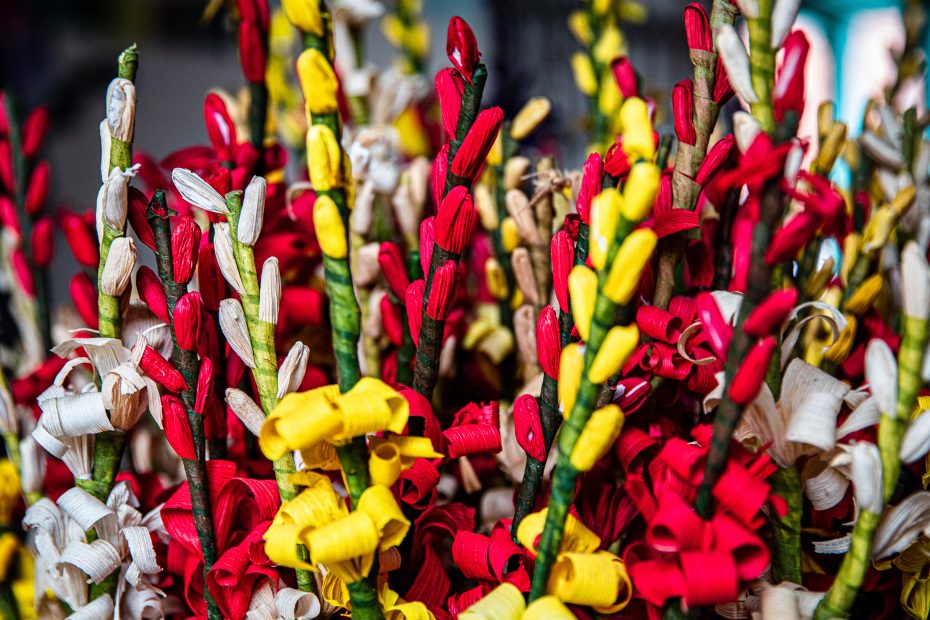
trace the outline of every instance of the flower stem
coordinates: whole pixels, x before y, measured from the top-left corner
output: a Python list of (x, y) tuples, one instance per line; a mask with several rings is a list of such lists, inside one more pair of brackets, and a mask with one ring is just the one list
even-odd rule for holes
[(771, 17), (773, 4), (772, 0), (758, 0), (758, 17), (747, 20), (749, 35), (751, 80), (753, 89), (758, 97), (758, 101), (750, 106), (752, 115), (765, 133), (772, 135), (775, 131), (775, 121), (772, 102), (772, 91), (774, 82), (775, 66), (775, 52), (772, 48), (771, 41)]
[(772, 493), (785, 499), (788, 505), (788, 513), (782, 518), (772, 510), (773, 556), (772, 561), (773, 583), (788, 582), (801, 584), (801, 551), (800, 547), (803, 500), (800, 476), (796, 464), (780, 469), (772, 476)]
[(874, 533), (881, 516), (866, 510), (861, 510), (852, 532), (852, 540), (849, 549), (845, 555), (834, 583), (818, 605), (813, 616), (813, 620), (826, 620), (848, 617), (859, 590), (871, 563), (871, 548)]

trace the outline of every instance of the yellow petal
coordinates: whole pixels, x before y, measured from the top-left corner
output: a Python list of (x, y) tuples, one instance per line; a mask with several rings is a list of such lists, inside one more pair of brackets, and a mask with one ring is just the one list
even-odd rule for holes
[(592, 263), (596, 269), (603, 269), (606, 263), (610, 249), (614, 243), (616, 230), (624, 200), (615, 188), (610, 188), (602, 191), (594, 197), (591, 206), (589, 246), (589, 254)]
[(527, 102), (514, 118), (511, 125), (511, 136), (514, 140), (519, 141), (524, 139), (530, 135), (547, 117), (551, 109), (551, 102), (545, 97), (534, 97)]
[(326, 191), (341, 186), (343, 177), (342, 168), (343, 155), (339, 144), (334, 134), (330, 128), (323, 125), (312, 125), (308, 130), (306, 139), (307, 145), (308, 167), (310, 180), (315, 190), (320, 191)]
[(313, 565), (303, 560), (298, 556), (297, 549), (306, 527), (302, 525), (273, 522), (262, 537), (265, 541), (265, 552), (271, 561), (278, 565), (315, 571), (317, 570)]
[(386, 430), (398, 433), (403, 431), (409, 416), (409, 406), (406, 400), (396, 391), (380, 380), (372, 377), (363, 377), (350, 391), (337, 397), (334, 403), (341, 416), (342, 426), (340, 433), (332, 435), (331, 440), (337, 443), (345, 442), (355, 437)]
[(342, 218), (336, 205), (328, 196), (318, 196), (313, 207), (313, 220), (316, 236), (325, 255), (335, 259), (344, 259), (347, 255), (347, 246), (346, 233)]
[(291, 23), (297, 28), (305, 33), (319, 37), (323, 37), (323, 24), (319, 8), (319, 3), (314, 0), (282, 0), (283, 9)]
[(597, 91), (597, 77), (593, 66), (589, 57), (584, 52), (575, 52), (571, 58), (571, 64), (576, 84), (579, 90), (584, 94), (588, 96), (593, 96)]
[(606, 381), (620, 369), (639, 344), (639, 331), (635, 323), (628, 326), (614, 326), (608, 332), (588, 372), (589, 379), (593, 383), (602, 383)]
[(259, 446), (266, 457), (273, 460), (282, 456), (289, 450), (303, 449), (323, 440), (337, 430), (341, 423), (338, 414), (332, 406), (332, 400), (338, 393), (338, 386), (328, 386), (302, 393), (291, 393), (283, 398), (265, 421), (259, 435)]
[[(651, 229), (636, 229), (626, 238), (617, 253), (612, 264), (603, 288), (603, 294), (616, 304), (625, 304), (630, 300), (638, 285), (642, 271), (651, 258), (657, 242), (656, 234)], [(572, 297), (573, 311), (575, 301)]]
[(361, 511), (357, 511), (304, 533), (302, 539), (307, 546), (313, 562), (319, 564), (330, 565), (372, 555), (378, 548), (378, 530), (370, 514)]
[(337, 93), (338, 89), (338, 81), (328, 59), (318, 50), (314, 48), (308, 48), (300, 54), (297, 60), (296, 69), (308, 110), (314, 115), (331, 114), (338, 111)]
[(623, 150), (633, 160), (640, 158), (652, 161), (655, 155), (655, 143), (647, 106), (642, 99), (630, 96), (623, 104), (620, 111), (623, 139)]
[(513, 584), (505, 583), (498, 586), (473, 605), (458, 615), (458, 620), (520, 620), (526, 606), (522, 593)]
[[(596, 550), (600, 545), (601, 539), (570, 513), (566, 519), (562, 544), (560, 550), (566, 552), (590, 553)], [(544, 509), (526, 516), (520, 523), (517, 534), (518, 541), (534, 555), (537, 550), (537, 543), (544, 527), (548, 509)]]
[(359, 500), (358, 511), (367, 513), (374, 523), (380, 540), (379, 547), (382, 551), (401, 543), (410, 527), (410, 521), (406, 518), (396, 502), (392, 493), (388, 487), (379, 485), (374, 485), (365, 490)]
[(561, 404), (563, 417), (568, 419), (574, 404), (580, 384), (584, 363), (582, 350), (579, 343), (571, 343), (561, 350), (558, 389), (558, 397)]
[(576, 265), (569, 274), (568, 281), (569, 294), (576, 326), (583, 340), (587, 341), (590, 333), (590, 327), (593, 316), (597, 294), (597, 276), (594, 271), (583, 265)]
[(548, 586), (549, 592), (561, 600), (569, 603), (594, 607), (603, 613), (614, 613), (622, 609), (628, 604), (632, 594), (632, 587), (624, 565), (621, 559), (607, 552), (602, 551), (595, 553), (564, 553), (560, 555), (552, 569)]
[(860, 316), (869, 310), (876, 300), (882, 289), (883, 281), (881, 274), (873, 274), (871, 277), (867, 278), (849, 298), (846, 303), (845, 310), (853, 315)]
[(597, 104), (600, 112), (609, 119), (614, 117), (619, 113), (623, 98), (618, 86), (609, 68), (602, 73), (600, 81), (601, 87), (598, 93), (598, 99)]
[(623, 55), (625, 47), (621, 31), (614, 24), (610, 24), (603, 29), (597, 42), (594, 46), (592, 53), (596, 61), (602, 65), (608, 65), (616, 56)]
[(639, 222), (647, 216), (652, 207), (655, 195), (659, 186), (661, 173), (657, 165), (651, 162), (641, 161), (633, 165), (623, 190), (623, 217), (632, 222)]
[(594, 411), (580, 435), (572, 452), (571, 463), (579, 471), (588, 471), (607, 451), (613, 444), (622, 429), (624, 416), (618, 405), (610, 404)]

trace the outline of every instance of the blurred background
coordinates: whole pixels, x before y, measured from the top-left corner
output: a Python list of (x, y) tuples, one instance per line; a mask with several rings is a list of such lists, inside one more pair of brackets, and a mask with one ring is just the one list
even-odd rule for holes
[[(44, 152), (51, 164), (51, 206), (92, 209), (100, 182), (98, 124), (103, 116), (105, 88), (115, 73), (117, 53), (134, 41), (140, 49), (135, 147), (158, 159), (182, 147), (207, 142), (202, 113), (203, 97), (209, 89), (218, 87), (235, 92), (244, 82), (237, 60), (235, 28), (223, 10), (213, 19), (203, 19), (209, 0), (6, 0), (0, 27), (0, 87), (13, 94), (21, 111), (43, 103), (50, 107), (52, 130)], [(530, 97), (544, 94), (553, 101), (553, 115), (544, 128), (544, 139), (556, 148), (562, 167), (579, 167), (588, 141), (581, 121), (587, 110), (585, 99), (574, 86), (569, 59), (579, 47), (566, 25), (568, 14), (582, 5), (575, 0), (423, 0), (423, 16), (431, 28), (431, 53), (425, 72), (430, 77), (447, 63), (443, 45), (449, 16), (461, 15), (473, 26), (490, 73), (485, 105), (501, 105), (509, 117)], [(856, 133), (866, 102), (894, 81), (895, 67), (891, 53), (901, 53), (905, 36), (901, 15), (905, 3), (876, 0), (819, 0), (804, 2), (798, 25), (806, 31), (813, 51), (807, 69), (807, 105), (813, 110), (825, 98), (838, 101), (839, 114)], [(660, 109), (660, 130), (671, 131), (661, 120), (668, 117), (668, 94), (675, 82), (691, 75), (681, 14), (687, 2), (672, 0), (640, 0), (642, 18), (623, 25), (629, 54)], [(396, 53), (375, 25), (366, 30), (367, 59), (383, 68), (390, 65)], [(53, 269), (52, 290), (61, 297), (72, 269)], [(923, 109), (927, 85), (919, 84), (907, 95)], [(70, 261), (69, 252), (61, 251), (56, 261)]]

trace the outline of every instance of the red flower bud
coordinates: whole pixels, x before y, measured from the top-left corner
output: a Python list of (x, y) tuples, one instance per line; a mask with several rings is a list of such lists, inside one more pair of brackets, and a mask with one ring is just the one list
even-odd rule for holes
[(541, 310), (537, 323), (536, 330), (537, 350), (538, 362), (543, 372), (548, 376), (554, 379), (558, 379), (560, 357), (561, 353), (560, 328), (555, 309), (547, 305)]
[(627, 56), (622, 56), (615, 59), (611, 64), (612, 71), (620, 91), (624, 98), (635, 97), (639, 97), (639, 87), (638, 78), (634, 66)]
[(405, 299), (407, 312), (408, 326), (415, 345), (419, 348), (419, 334), (422, 321), (423, 307), (423, 299), (425, 292), (425, 281), (421, 278), (411, 283), (407, 288), (405, 294)]
[(194, 411), (199, 414), (203, 415), (208, 403), (215, 397), (214, 386), (214, 381), (215, 375), (212, 361), (208, 358), (202, 358), (198, 374)]
[(583, 166), (583, 175), (576, 203), (576, 209), (583, 222), (588, 223), (589, 221), (590, 206), (593, 199), (601, 190), (604, 170), (602, 159), (599, 153), (595, 152), (588, 157)]
[(154, 234), (147, 218), (147, 214), (149, 201), (143, 192), (134, 186), (130, 186), (128, 190), (128, 208), (127, 213), (130, 226), (134, 230), (139, 241), (154, 251), (156, 249)]
[(385, 333), (392, 344), (399, 347), (403, 344), (403, 323), (401, 306), (391, 301), (390, 296), (382, 295), (380, 302), (380, 307), (382, 323)]
[(93, 283), (89, 276), (84, 272), (78, 272), (71, 280), (69, 287), (69, 294), (81, 319), (87, 327), (94, 329), (98, 329), (98, 295)]
[(433, 276), (425, 313), (433, 319), (445, 320), (454, 304), (456, 287), (456, 265), (454, 261), (449, 260), (437, 269)]
[(540, 416), (538, 401), (531, 394), (522, 394), (515, 401), (513, 407), (514, 433), (518, 444), (526, 452), (528, 456), (538, 461), (545, 461), (547, 457), (543, 429)]
[(201, 293), (204, 305), (210, 312), (218, 312), (219, 302), (226, 297), (226, 282), (220, 271), (215, 256), (213, 243), (204, 243), (199, 251), (198, 287)]
[(166, 439), (180, 458), (187, 460), (196, 460), (197, 456), (190, 425), (185, 408), (177, 397), (170, 395), (165, 395), (161, 397), (163, 417), (163, 423)]
[(819, 224), (815, 215), (807, 210), (797, 214), (785, 223), (773, 236), (765, 255), (766, 264), (772, 265), (795, 258), (803, 247), (812, 239), (817, 230)]
[(215, 93), (209, 93), (206, 97), (204, 103), (204, 118), (208, 137), (220, 161), (232, 161), (235, 157), (235, 151), (238, 144), (236, 129), (222, 98)]
[(22, 126), (22, 151), (24, 156), (28, 159), (33, 158), (38, 152), (48, 131), (49, 125), (49, 114), (48, 109), (44, 106), (40, 106), (33, 110), (27, 117)]
[(449, 139), (455, 139), (462, 98), (464, 90), (464, 80), (458, 72), (449, 68), (438, 71), (435, 80), (435, 86), (439, 101), (443, 127)]
[(16, 280), (23, 292), (30, 297), (35, 297), (35, 284), (32, 272), (25, 254), (22, 249), (18, 248), (11, 253), (11, 262)]
[[(284, 286), (280, 306), (285, 322), (290, 326), (320, 325), (324, 320), (325, 299), (323, 293), (315, 289), (296, 286)], [(279, 322), (283, 320), (279, 316)]]
[(178, 216), (173, 218), (172, 243), (172, 258), (175, 283), (186, 284), (192, 278), (198, 255), (201, 236), (201, 229), (191, 216)]
[(0, 143), (0, 180), (9, 193), (14, 193), (16, 188), (14, 178), (12, 152), (10, 142), (3, 139)]
[(738, 405), (745, 406), (751, 403), (757, 395), (761, 387), (777, 344), (776, 337), (770, 336), (757, 342), (750, 350), (741, 366), (737, 371), (729, 388), (728, 393), (731, 400)]
[(423, 273), (427, 274), (429, 271), (435, 236), (434, 233), (434, 217), (428, 217), (421, 222), (419, 239), (420, 245), (420, 260)]
[(473, 233), (477, 218), (477, 213), (471, 196), (467, 188), (463, 186), (456, 186), (450, 190), (443, 200), (434, 221), (434, 234), (436, 243), (446, 250), (455, 254), (460, 254), (470, 241)]
[(774, 291), (767, 296), (765, 300), (753, 309), (742, 326), (745, 333), (754, 337), (761, 337), (772, 334), (786, 319), (798, 300), (798, 293), (796, 289), (787, 289)]
[(136, 274), (136, 287), (140, 298), (153, 313), (157, 317), (166, 324), (171, 324), (166, 295), (161, 282), (155, 273), (147, 266), (142, 265), (138, 270)]
[(480, 55), (474, 33), (465, 21), (457, 15), (450, 19), (447, 31), (446, 53), (450, 61), (468, 82), (472, 82), (471, 76)]
[(34, 262), (37, 267), (42, 268), (48, 267), (51, 262), (53, 253), (54, 229), (53, 221), (49, 217), (45, 216), (40, 218), (33, 224), (31, 244), (32, 257)]
[(241, 20), (239, 26), (239, 58), (243, 73), (247, 81), (253, 83), (265, 83), (266, 58), (265, 34), (257, 22), (250, 20)]
[(82, 217), (68, 212), (62, 219), (62, 227), (64, 236), (76, 259), (83, 266), (96, 269), (99, 262), (99, 250), (96, 235), (88, 226)]
[(723, 105), (732, 98), (734, 92), (727, 73), (722, 61), (721, 57), (718, 56), (715, 71), (715, 77), (713, 98), (718, 107)]
[(248, 20), (256, 22), (264, 30), (268, 30), (270, 22), (270, 12), (269, 5), (267, 0), (236, 0), (236, 4), (242, 20)]
[(703, 187), (711, 180), (716, 173), (728, 163), (735, 152), (735, 140), (733, 134), (729, 134), (715, 143), (706, 156), (700, 167), (695, 179), (696, 182)]
[(180, 392), (188, 387), (180, 372), (155, 350), (150, 346), (146, 345), (138, 367), (148, 376), (160, 385), (172, 392)]
[(568, 277), (574, 266), (574, 243), (570, 234), (563, 229), (555, 233), (551, 242), (551, 259), (553, 278), (553, 286), (561, 311), (566, 313), (569, 311)]
[(478, 173), (483, 166), (500, 129), (503, 121), (503, 110), (497, 106), (480, 112), (456, 153), (451, 164), (451, 172), (457, 176), (471, 181)]
[(679, 142), (694, 145), (696, 139), (693, 121), (693, 90), (692, 81), (688, 79), (679, 81), (673, 89), (672, 98), (672, 102), (675, 132)]
[(381, 243), (378, 258), (379, 266), (391, 290), (398, 299), (404, 299), (405, 291), (409, 281), (406, 270), (403, 251), (399, 245), (390, 241)]
[(623, 149), (623, 141), (622, 135), (617, 137), (616, 141), (609, 147), (604, 159), (603, 168), (604, 172), (611, 176), (621, 178), (625, 178), (632, 168), (632, 164), (627, 154)]
[(684, 11), (684, 17), (687, 43), (690, 50), (695, 50), (712, 51), (713, 48), (711, 31), (709, 21), (706, 13), (701, 4), (695, 2), (688, 5)]
[(445, 192), (445, 186), (448, 173), (448, 157), (450, 145), (446, 144), (441, 147), (439, 152), (433, 162), (431, 172), (430, 187), (434, 205), (438, 208), (442, 201), (442, 198)]
[(722, 359), (726, 358), (733, 332), (733, 328), (725, 320), (713, 296), (709, 293), (704, 292), (698, 294), (695, 298), (695, 304), (697, 308), (697, 317), (702, 325), (702, 333), (707, 336), (708, 343), (717, 356)]
[(196, 350), (200, 333), (203, 308), (203, 303), (199, 292), (188, 292), (179, 299), (174, 309), (173, 316), (173, 325), (178, 345), (181, 349), (190, 350)]
[(14, 231), (18, 236), (21, 235), (21, 229), (19, 221), (19, 217), (14, 203), (10, 197), (6, 195), (0, 194), (0, 223), (5, 228)]
[(783, 46), (784, 54), (777, 76), (772, 94), (775, 117), (777, 121), (782, 121), (787, 111), (793, 111), (800, 115), (804, 106), (804, 91), (805, 87), (804, 72), (807, 56), (810, 46), (802, 30), (794, 30), (786, 38)]
[(42, 210), (48, 198), (50, 168), (48, 162), (42, 161), (34, 169), (27, 185), (27, 191), (25, 199), (25, 207), (28, 214), (34, 216)]

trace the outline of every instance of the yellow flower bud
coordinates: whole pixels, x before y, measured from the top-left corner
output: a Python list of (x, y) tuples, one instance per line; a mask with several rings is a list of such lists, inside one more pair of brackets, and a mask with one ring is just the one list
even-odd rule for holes
[(300, 54), (296, 65), (298, 76), (308, 109), (313, 114), (327, 114), (337, 112), (338, 108), (337, 96), (338, 82), (332, 67), (326, 57), (318, 49), (310, 48)]
[(625, 218), (632, 222), (638, 222), (645, 218), (652, 207), (655, 195), (659, 187), (661, 172), (656, 164), (644, 160), (633, 165), (623, 189), (624, 204), (622, 213)]
[(407, 29), (404, 39), (404, 45), (414, 56), (423, 57), (427, 55), (429, 48), (430, 32), (427, 23), (419, 23)]
[(573, 466), (579, 471), (584, 472), (590, 470), (612, 445), (622, 429), (624, 416), (619, 406), (612, 403), (594, 411), (578, 438), (570, 459)]
[(520, 237), (518, 227), (514, 218), (507, 216), (501, 224), (501, 235), (503, 246), (506, 252), (511, 253), (520, 245)]
[(854, 343), (857, 330), (857, 321), (855, 317), (850, 315), (845, 315), (848, 321), (846, 325), (835, 342), (824, 352), (824, 357), (835, 364), (839, 364), (845, 361), (849, 357)]
[[(657, 242), (656, 234), (651, 229), (637, 229), (628, 236), (621, 246), (613, 262), (603, 288), (604, 294), (616, 304), (626, 304), (632, 296), (639, 282), (642, 271), (651, 258)], [(572, 297), (573, 308), (575, 302)]]
[(346, 257), (347, 251), (346, 231), (338, 208), (331, 198), (327, 196), (318, 196), (313, 208), (313, 221), (317, 238), (324, 254), (332, 258), (341, 259)]
[[(482, 183), (474, 185), (472, 193), (474, 202), (482, 227), (488, 231), (492, 231), (498, 228), (499, 222), (496, 206), (490, 190), (487, 185)], [(514, 228), (513, 232), (519, 236), (514, 222)], [(506, 247), (506, 238), (505, 240), (505, 249)]]
[(341, 186), (343, 177), (342, 170), (343, 154), (340, 146), (334, 134), (328, 127), (321, 125), (312, 125), (307, 132), (307, 143), (308, 165), (310, 181), (316, 191), (325, 191)]
[(601, 113), (611, 119), (616, 117), (620, 109), (623, 98), (618, 86), (609, 69), (606, 69), (602, 75), (601, 80), (601, 88), (598, 94), (598, 108)]
[(545, 97), (534, 97), (528, 101), (513, 119), (511, 127), (511, 136), (514, 140), (519, 141), (524, 139), (532, 133), (547, 117), (551, 109), (551, 102)]
[(618, 191), (614, 187), (604, 190), (595, 196), (591, 204), (589, 250), (589, 254), (592, 263), (597, 270), (603, 269), (606, 263), (610, 249), (614, 243), (617, 224), (619, 220), (621, 212), (624, 208), (623, 199)]
[(485, 270), (488, 289), (492, 296), (499, 300), (503, 300), (507, 298), (509, 294), (509, 290), (504, 272), (501, 266), (497, 260), (493, 258), (489, 258), (485, 264)]
[(571, 304), (576, 326), (583, 340), (587, 342), (590, 332), (590, 327), (593, 317), (597, 293), (597, 276), (594, 271), (583, 265), (577, 265), (571, 271), (568, 278), (568, 285)]
[(590, 44), (593, 39), (593, 35), (590, 27), (590, 23), (586, 12), (581, 10), (571, 12), (568, 19), (568, 27), (579, 43), (586, 46)]
[(856, 232), (852, 232), (846, 236), (843, 245), (843, 256), (840, 274), (841, 279), (844, 283), (848, 283), (848, 278), (850, 273), (858, 258), (862, 244), (862, 238), (860, 234)]
[(488, 166), (497, 166), (502, 165), (503, 161), (502, 133), (499, 130), (486, 159)]
[(597, 77), (592, 63), (589, 57), (583, 52), (577, 52), (572, 55), (571, 63), (575, 81), (578, 88), (582, 93), (588, 96), (593, 96), (597, 90)]
[(635, 24), (642, 24), (648, 19), (648, 9), (641, 3), (634, 0), (625, 0), (618, 6), (618, 18), (623, 22)]
[(879, 208), (872, 211), (871, 215), (863, 233), (863, 251), (870, 255), (885, 245), (893, 231), (898, 218), (898, 212), (890, 205), (884, 205)]
[(554, 596), (548, 595), (540, 598), (529, 605), (523, 615), (521, 620), (575, 620), (576, 616), (560, 601)]
[(605, 16), (610, 9), (611, 8), (612, 0), (593, 0), (591, 3), (591, 7), (595, 15), (601, 17)]
[(558, 399), (561, 404), (563, 417), (568, 419), (575, 401), (580, 384), (584, 361), (582, 349), (580, 343), (571, 343), (562, 350), (560, 358), (558, 389)]
[(865, 280), (853, 294), (849, 298), (846, 304), (845, 311), (853, 315), (860, 316), (869, 310), (881, 292), (883, 284), (883, 280), (881, 274), (874, 274)]
[(381, 30), (386, 40), (392, 45), (396, 47), (402, 47), (405, 34), (405, 26), (397, 15), (392, 13), (385, 16), (381, 24)]
[(301, 31), (318, 37), (322, 37), (324, 33), (323, 28), (323, 24), (319, 8), (319, 2), (316, 0), (282, 0), (282, 5), (285, 13), (292, 24)]
[(655, 155), (655, 144), (652, 127), (647, 106), (641, 98), (631, 97), (624, 101), (620, 111), (620, 115), (623, 137), (623, 151), (632, 159), (643, 158), (651, 161)]
[(625, 44), (621, 31), (612, 23), (602, 30), (600, 37), (594, 46), (592, 53), (596, 61), (603, 65), (607, 65), (616, 57), (625, 54)]
[(916, 187), (912, 184), (900, 189), (891, 202), (890, 206), (896, 212), (899, 217), (903, 215), (910, 207), (916, 199)]
[(635, 323), (628, 326), (614, 326), (608, 332), (588, 372), (589, 380), (594, 383), (602, 383), (606, 381), (620, 369), (639, 344), (639, 331)]

